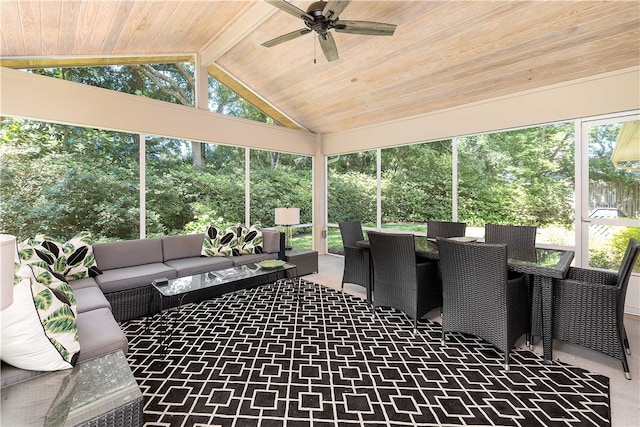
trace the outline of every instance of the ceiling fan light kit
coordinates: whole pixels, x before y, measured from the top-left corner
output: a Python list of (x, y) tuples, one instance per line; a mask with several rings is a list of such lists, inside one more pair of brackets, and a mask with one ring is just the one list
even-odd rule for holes
[(346, 7), (350, 4), (351, 0), (343, 0), (317, 1), (313, 3), (308, 7), (306, 12), (284, 0), (265, 0), (270, 4), (286, 12), (303, 20), (306, 27), (277, 37), (262, 44), (266, 47), (272, 47), (299, 37), (312, 31), (318, 33), (318, 39), (324, 55), (328, 61), (333, 61), (339, 58), (337, 47), (330, 30), (353, 34), (382, 36), (390, 36), (394, 34), (397, 25), (377, 22), (340, 20), (339, 16)]

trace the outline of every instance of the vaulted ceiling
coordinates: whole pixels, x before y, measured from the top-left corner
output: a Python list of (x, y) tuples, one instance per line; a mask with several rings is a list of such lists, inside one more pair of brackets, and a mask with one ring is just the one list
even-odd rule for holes
[[(340, 58), (327, 63), (313, 33), (267, 49), (261, 43), (304, 26), (301, 20), (260, 0), (208, 1), (79, 0), (2, 0), (0, 7), (0, 65), (14, 67), (184, 60), (196, 58), (213, 73), (236, 84), (236, 89), (270, 113), (291, 119), (292, 123), (316, 133), (329, 134), (450, 108), (469, 103), (640, 65), (640, 1), (467, 1), (463, 0), (383, 1), (354, 0), (339, 16), (344, 20), (379, 21), (398, 25), (394, 36), (384, 37), (334, 33)], [(311, 1), (291, 0), (298, 8), (306, 10)]]

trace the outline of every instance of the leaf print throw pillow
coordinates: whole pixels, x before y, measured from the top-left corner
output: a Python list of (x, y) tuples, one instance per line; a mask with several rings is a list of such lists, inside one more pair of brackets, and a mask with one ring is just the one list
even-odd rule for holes
[(236, 235), (236, 231), (234, 227), (228, 227), (227, 229), (223, 230), (215, 225), (210, 225), (204, 234), (203, 245), (201, 255), (210, 257), (215, 256), (232, 256), (234, 249), (237, 251), (236, 247), (237, 245), (238, 239)]
[(77, 234), (63, 245), (63, 249), (66, 259), (66, 269), (62, 272), (67, 280), (74, 280), (89, 277), (95, 277), (103, 273), (98, 267), (92, 249), (92, 234), (86, 230)]
[(240, 255), (247, 254), (257, 254), (263, 252), (262, 245), (263, 243), (262, 228), (260, 223), (256, 223), (249, 228), (241, 225), (241, 234), (238, 240), (238, 251)]
[(60, 243), (49, 237), (43, 234), (39, 234), (32, 238), (26, 240), (18, 245), (18, 250), (20, 259), (27, 263), (31, 264), (42, 265), (42, 261), (49, 266), (54, 273), (62, 275), (67, 281), (91, 277), (95, 277), (103, 273), (98, 267), (92, 249), (92, 237), (89, 231), (84, 231), (79, 233), (71, 239), (65, 243)]
[(69, 285), (61, 280), (48, 269), (37, 264), (20, 263), (14, 279), (14, 303), (1, 312), (1, 327), (0, 353), (2, 360), (21, 369), (49, 371), (72, 368), (75, 364), (79, 355), (80, 347), (77, 331), (77, 311), (75, 297)]

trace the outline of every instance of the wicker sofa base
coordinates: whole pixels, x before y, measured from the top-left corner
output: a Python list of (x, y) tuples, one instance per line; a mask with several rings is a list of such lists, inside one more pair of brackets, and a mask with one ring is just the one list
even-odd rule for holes
[(143, 425), (143, 418), (144, 398), (141, 396), (140, 398), (133, 402), (128, 403), (116, 408), (108, 413), (81, 424), (78, 424), (78, 427), (137, 427)]
[(120, 323), (128, 320), (151, 316), (160, 312), (160, 308), (166, 309), (176, 307), (181, 303), (197, 302), (221, 296), (226, 293), (258, 286), (278, 280), (285, 277), (285, 271), (279, 270), (257, 277), (235, 281), (222, 285), (193, 292), (181, 301), (181, 296), (163, 297), (161, 306), (160, 295), (151, 284), (150, 285), (104, 294), (111, 305), (113, 316)]

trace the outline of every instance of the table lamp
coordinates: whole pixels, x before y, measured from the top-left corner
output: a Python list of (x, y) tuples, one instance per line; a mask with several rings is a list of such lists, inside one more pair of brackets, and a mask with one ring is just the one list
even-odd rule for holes
[(0, 234), (0, 309), (4, 309), (13, 303), (14, 272), (14, 268), (16, 249), (16, 240), (15, 236), (3, 234)]
[(275, 225), (281, 225), (286, 227), (285, 238), (285, 250), (290, 250), (291, 225), (298, 225), (300, 222), (300, 208), (275, 208)]

